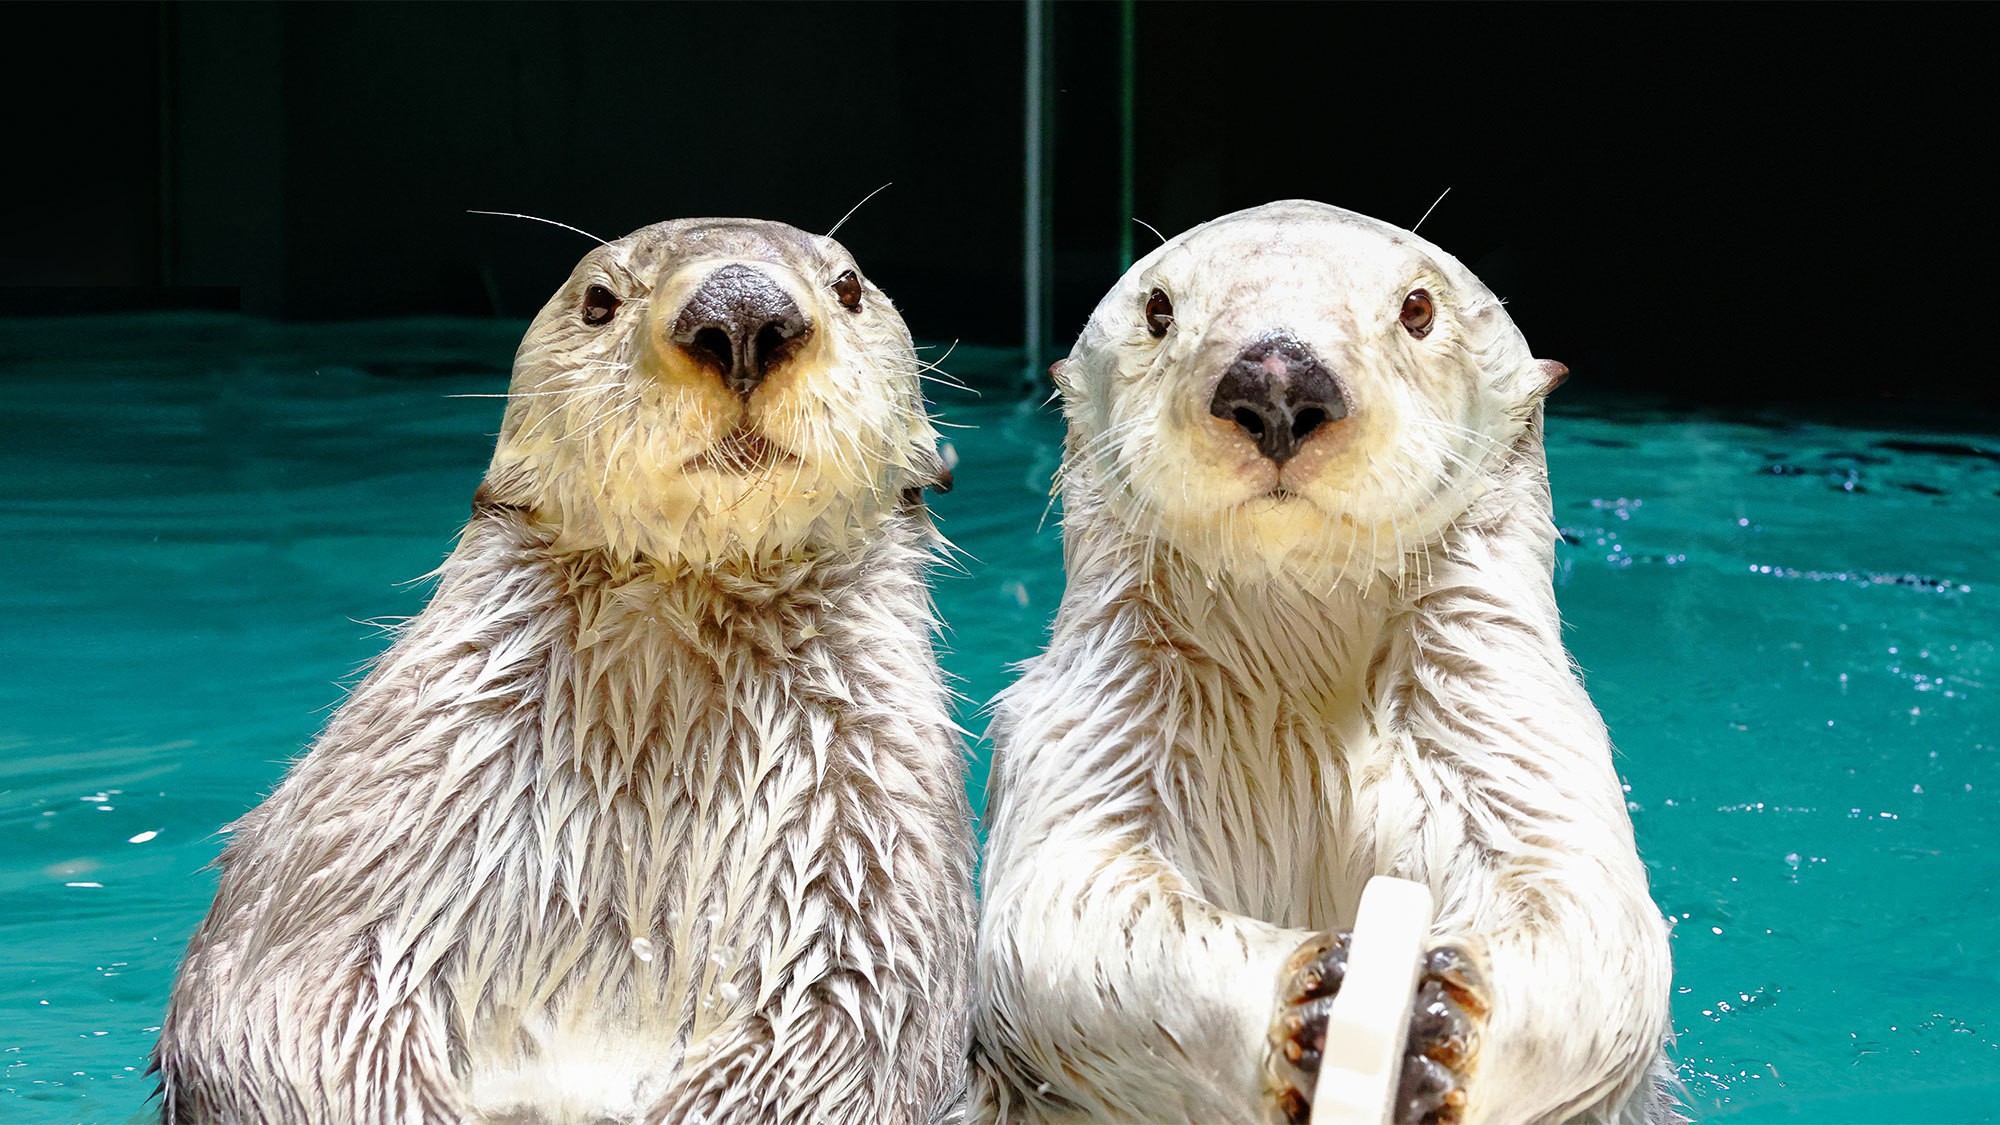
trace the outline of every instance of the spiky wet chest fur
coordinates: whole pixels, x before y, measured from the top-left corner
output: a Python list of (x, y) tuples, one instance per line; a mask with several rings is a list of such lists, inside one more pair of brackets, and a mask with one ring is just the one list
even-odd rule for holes
[[(695, 1113), (746, 1120), (921, 1120), (962, 1081), (970, 861), (958, 748), (928, 640), (930, 617), (915, 550), (855, 562), (817, 583), (675, 582), (524, 552), (522, 536), (476, 527), (442, 573), (441, 587), (275, 795), (238, 825), (215, 909), (194, 942), (170, 1019), (176, 1035), (230, 1035), (229, 1018), (282, 1027), (266, 1062), (325, 1084), (300, 1097), (289, 1079), (271, 1097), (303, 1102), (292, 1118), (365, 1120), (404, 1116), (413, 1097), (499, 1120), (581, 1121), (684, 1118)], [(209, 1090), (166, 1065), (170, 1093), (196, 1116)], [(242, 1116), (271, 1116), (264, 1096), (238, 1080), (227, 1091)]]
[[(486, 935), (442, 974), (469, 1058), (469, 1085), (475, 1102), (499, 1110), (517, 1102), (546, 1106), (553, 1094), (573, 1099), (576, 1110), (635, 1111), (660, 1094), (687, 1057), (740, 1034), (810, 956), (824, 969), (838, 939), (807, 904), (816, 883), (834, 881), (849, 906), (866, 906), (866, 874), (855, 866), (858, 849), (836, 846), (823, 855), (832, 816), (813, 805), (843, 753), (835, 743), (839, 721), (822, 700), (802, 701), (768, 675), (701, 708), (676, 709), (604, 681), (649, 679), (629, 657), (575, 675), (594, 679), (571, 697), (601, 706), (594, 716), (555, 684), (545, 705), (579, 727), (567, 741), (553, 728), (538, 761), (511, 760), (522, 774), (479, 789), (516, 795), (481, 814), (497, 838), (511, 825), (526, 838), (500, 846), (508, 865), (473, 895), (509, 909), (466, 919), (470, 930)], [(691, 672), (700, 665), (685, 652), (665, 659)]]

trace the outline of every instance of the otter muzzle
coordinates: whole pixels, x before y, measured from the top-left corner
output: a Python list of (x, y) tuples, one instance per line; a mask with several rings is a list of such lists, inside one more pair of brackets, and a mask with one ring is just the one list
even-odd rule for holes
[(714, 371), (730, 389), (747, 398), (794, 354), (813, 331), (812, 321), (784, 287), (760, 269), (734, 262), (716, 269), (692, 291), (676, 318), (669, 339), (697, 363)]
[(1211, 415), (1234, 423), (1267, 458), (1281, 465), (1292, 457), (1317, 431), (1346, 417), (1350, 410), (1340, 385), (1307, 345), (1289, 332), (1281, 330), (1268, 333), (1242, 350), (1233, 360), (1216, 387), (1210, 406)]

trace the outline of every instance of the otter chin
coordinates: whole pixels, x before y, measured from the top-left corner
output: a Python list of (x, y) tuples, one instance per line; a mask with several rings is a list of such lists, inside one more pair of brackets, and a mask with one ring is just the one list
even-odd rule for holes
[(975, 1023), (980, 1114), (1007, 1121), (1307, 1121), (1332, 997), (1339, 991), (1358, 898), (1372, 875), (1424, 882), (1440, 905), (1414, 1006), (1394, 1118), (1404, 1123), (1670, 1120), (1667, 929), (1648, 892), (1606, 733), (1564, 650), (1552, 583), (1555, 531), (1541, 443), (1542, 403), (1565, 369), (1533, 355), (1496, 296), (1453, 256), (1408, 231), (1324, 204), (1289, 200), (1228, 215), (1167, 241), (1112, 286), (1055, 374), (1069, 425), (1059, 483), (1068, 584), (1047, 647), (995, 703)]
[(935, 657), (926, 569), (939, 542), (920, 495), (944, 478), (909, 336), (895, 309), (839, 243), (773, 222), (705, 218), (650, 226), (589, 252), (534, 320), (520, 346), (496, 450), (456, 549), (437, 571), (437, 589), (270, 797), (233, 826), (216, 899), (181, 964), (155, 1056), (167, 1121), (362, 1122), (933, 1122), (963, 1110), (972, 919), (972, 840), (960, 745)]

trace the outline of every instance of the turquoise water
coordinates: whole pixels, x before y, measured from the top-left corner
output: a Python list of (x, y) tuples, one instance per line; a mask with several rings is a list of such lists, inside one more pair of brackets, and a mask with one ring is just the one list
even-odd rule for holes
[[(1639, 836), (1660, 905), (1676, 919), (1678, 1056), (1698, 1117), (1747, 1121), (1990, 1121), (2000, 1117), (2000, 1013), (1991, 925), (2000, 916), (1995, 636), (2000, 634), (2000, 438), (1732, 421), (1597, 408), (1562, 402), (1548, 429), (1559, 522), (1568, 537), (1558, 579), (1573, 648), (1616, 737)], [(221, 317), (70, 322), (61, 359), (34, 359), (49, 329), (0, 321), (0, 386), (7, 422), (0, 458), (0, 941), (0, 1122), (123, 1122), (141, 1115), (153, 1083), (142, 1074), (178, 952), (212, 894), (216, 831), (265, 793), (383, 641), (373, 622), (414, 612), (465, 513), (500, 417), (498, 393), (519, 326), (470, 323), (271, 329)], [(934, 501), (964, 567), (938, 576), (938, 602), (952, 624), (945, 661), (968, 699), (983, 702), (1038, 645), (1062, 586), (1055, 520), (1037, 530), (1060, 435), (1054, 414), (991, 392), (941, 403), (959, 459), (957, 491)], [(946, 367), (975, 382), (997, 359), (960, 348)]]

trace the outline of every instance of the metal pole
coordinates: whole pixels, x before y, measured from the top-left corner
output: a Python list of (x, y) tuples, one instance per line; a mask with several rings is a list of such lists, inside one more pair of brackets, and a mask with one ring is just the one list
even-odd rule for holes
[(1119, 213), (1116, 217), (1121, 271), (1134, 263), (1136, 171), (1135, 130), (1136, 104), (1136, 0), (1120, 0), (1119, 111), (1120, 170), (1119, 175)]
[(1026, 0), (1024, 151), (1024, 280), (1025, 284), (1024, 335), (1024, 384), (1032, 389), (1041, 386), (1046, 348), (1050, 256), (1048, 222), (1049, 123), (1046, 119), (1049, 58), (1049, 0)]

